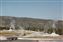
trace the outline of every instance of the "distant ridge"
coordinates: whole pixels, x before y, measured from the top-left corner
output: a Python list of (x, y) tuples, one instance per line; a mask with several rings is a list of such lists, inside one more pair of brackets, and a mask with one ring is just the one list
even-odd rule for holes
[[(16, 22), (21, 21), (20, 23), (25, 21), (29, 22), (28, 21), (30, 22), (35, 21), (41, 23), (39, 22), (44, 22), (44, 23), (49, 21), (52, 22), (54, 21), (51, 19), (42, 19), (32, 18), (24, 17), (20, 17), (8, 16), (0, 16), (0, 22), (1, 20), (0, 25), (3, 23), (3, 24), (7, 23), (8, 20), (10, 22), (12, 19), (15, 20), (16, 23), (19, 24)], [(63, 22), (63, 20), (59, 20), (57, 21)]]

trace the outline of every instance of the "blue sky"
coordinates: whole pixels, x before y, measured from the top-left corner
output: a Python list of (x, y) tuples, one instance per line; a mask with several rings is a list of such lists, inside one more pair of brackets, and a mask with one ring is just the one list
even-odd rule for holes
[(63, 1), (61, 0), (0, 0), (0, 15), (3, 16), (10, 16), (23, 17), (28, 17), (35, 18), (48, 19), (63, 19), (62, 15), (63, 17)]

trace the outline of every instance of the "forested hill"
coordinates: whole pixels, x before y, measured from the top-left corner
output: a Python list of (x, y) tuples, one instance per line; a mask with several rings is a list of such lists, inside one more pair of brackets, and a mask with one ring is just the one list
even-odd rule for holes
[(5, 16), (0, 16), (0, 27), (4, 27), (2, 26), (7, 27), (9, 27), (12, 22), (15, 26), (15, 28), (19, 28), (24, 29), (37, 31), (40, 30), (38, 31), (43, 31), (45, 29), (46, 32), (50, 30), (52, 31), (53, 29), (52, 30), (53, 26), (53, 23), (55, 23), (55, 30), (57, 31), (61, 31), (62, 35), (63, 33), (63, 21), (61, 20), (55, 21), (48, 19), (39, 19), (31, 18), (21, 17), (17, 17)]
[(3, 25), (1, 26), (6, 26), (10, 24), (11, 22), (15, 21), (15, 24), (22, 26), (25, 25), (29, 25), (27, 24), (32, 25), (38, 25), (42, 24), (40, 25), (50, 22), (52, 22), (52, 20), (40, 19), (31, 18), (23, 17), (17, 17), (5, 16), (0, 16), (0, 26)]

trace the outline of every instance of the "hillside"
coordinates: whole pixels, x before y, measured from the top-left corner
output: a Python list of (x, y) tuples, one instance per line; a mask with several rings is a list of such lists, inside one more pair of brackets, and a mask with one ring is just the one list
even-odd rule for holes
[[(59, 32), (57, 32), (57, 31), (61, 31), (61, 33), (63, 34), (63, 21), (62, 20), (54, 21), (49, 19), (47, 20), (47, 19), (35, 19), (35, 18), (26, 18), (26, 17), (11, 17), (11, 16), (0, 16), (0, 27), (3, 27), (4, 26), (4, 27), (10, 27), (11, 25), (14, 25), (17, 30), (19, 27), (20, 29), (33, 30), (33, 31), (45, 31), (45, 32), (49, 32), (49, 31), (52, 32), (53, 31), (53, 27), (52, 26), (53, 26), (53, 22), (55, 24), (55, 29), (58, 34)], [(51, 30), (51, 31), (50, 30)], [(61, 30), (62, 30), (62, 31)]]
[(49, 21), (52, 22), (51, 20), (39, 19), (30, 18), (22, 17), (16, 17), (4, 16), (0, 16), (0, 26), (3, 25), (1, 26), (6, 26), (10, 24), (10, 23), (14, 21), (15, 23), (16, 24), (22, 26), (22, 25), (35, 24), (37, 25), (42, 24), (48, 23)]

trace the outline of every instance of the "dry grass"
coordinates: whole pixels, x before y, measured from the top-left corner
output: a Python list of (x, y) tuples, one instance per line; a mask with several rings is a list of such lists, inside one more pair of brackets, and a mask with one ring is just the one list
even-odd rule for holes
[[(2, 30), (4, 31), (0, 31), (0, 36), (4, 35), (2, 36), (14, 35), (18, 35), (22, 36), (28, 35), (34, 32), (34, 31), (22, 30), (18, 30), (12, 31)], [(24, 35), (24, 34), (25, 34), (26, 35)]]
[(0, 31), (0, 36), (3, 35), (3, 36), (14, 35), (19, 34), (13, 31)]

